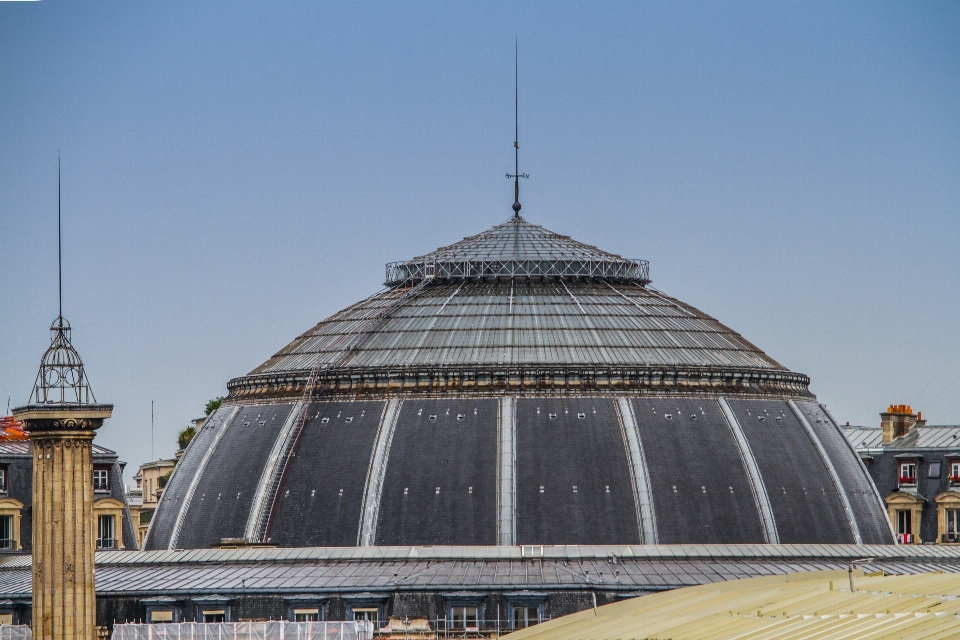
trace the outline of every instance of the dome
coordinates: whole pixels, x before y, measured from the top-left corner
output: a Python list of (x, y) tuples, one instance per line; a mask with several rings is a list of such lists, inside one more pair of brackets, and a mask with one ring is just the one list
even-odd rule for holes
[(831, 416), (808, 389), (809, 378), (788, 369), (716, 319), (651, 287), (648, 263), (606, 252), (515, 217), (486, 231), (412, 260), (387, 264), (385, 289), (321, 321), (245, 376), (229, 381), (229, 397), (197, 434), (172, 475), (152, 521), (145, 546), (149, 549), (202, 548), (233, 538), (288, 547), (319, 546), (766, 543), (892, 543), (893, 537), (877, 492)]

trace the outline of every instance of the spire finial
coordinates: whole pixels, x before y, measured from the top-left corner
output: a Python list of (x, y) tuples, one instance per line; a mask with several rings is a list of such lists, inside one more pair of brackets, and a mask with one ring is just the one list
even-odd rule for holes
[(515, 42), (515, 139), (514, 143), (515, 151), (515, 174), (506, 173), (506, 178), (515, 178), (515, 201), (512, 206), (515, 218), (519, 218), (519, 212), (521, 209), (521, 205), (519, 201), (519, 178), (529, 178), (528, 174), (521, 174), (519, 171), (519, 163), (518, 156), (519, 152), (518, 135), (518, 42)]

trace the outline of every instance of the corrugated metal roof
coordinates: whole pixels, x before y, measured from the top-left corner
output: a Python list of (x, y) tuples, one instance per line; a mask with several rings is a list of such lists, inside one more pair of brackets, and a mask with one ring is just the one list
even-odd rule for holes
[[(0, 455), (19, 455), (24, 456), (31, 455), (32, 451), (32, 443), (29, 441), (6, 441), (0, 443)], [(116, 456), (116, 452), (93, 443), (92, 448), (92, 454), (100, 456)]]
[(960, 580), (956, 575), (939, 573), (903, 576), (865, 576), (857, 570), (851, 592), (846, 571), (824, 571), (813, 573), (748, 579), (688, 588), (637, 598), (566, 616), (505, 636), (517, 640), (636, 638), (685, 638), (691, 640), (773, 638), (944, 638), (960, 636)]
[[(494, 559), (462, 558), (410, 558), (357, 560), (303, 558), (297, 560), (266, 557), (241, 561), (165, 562), (138, 563), (104, 562), (105, 553), (99, 553), (96, 572), (97, 592), (102, 595), (177, 595), (274, 593), (493, 590), (535, 590), (598, 589), (620, 591), (653, 591), (755, 576), (846, 568), (856, 554), (844, 553), (836, 557), (824, 554), (761, 557), (750, 551), (747, 557), (682, 554), (640, 557), (614, 556), (601, 557), (587, 550), (587, 556)], [(960, 561), (929, 555), (925, 561), (877, 558), (864, 566), (894, 574), (909, 574), (934, 570), (960, 573)], [(0, 565), (0, 597), (26, 597), (30, 592), (30, 566), (21, 562)], [(867, 549), (859, 547), (864, 556), (871, 555)]]
[(883, 448), (891, 451), (901, 449), (948, 449), (960, 451), (960, 426), (954, 425), (929, 425), (919, 426), (915, 425), (907, 436), (886, 445), (882, 445), (882, 430), (878, 427), (851, 426), (841, 427), (848, 440), (856, 449), (861, 450)]

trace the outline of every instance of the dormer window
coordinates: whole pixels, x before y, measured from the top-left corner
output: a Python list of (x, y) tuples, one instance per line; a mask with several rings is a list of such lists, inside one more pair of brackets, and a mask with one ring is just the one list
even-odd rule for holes
[(99, 492), (106, 492), (110, 490), (109, 481), (109, 469), (98, 468), (93, 471), (93, 479), (94, 491)]
[(950, 470), (949, 479), (951, 483), (960, 483), (960, 462), (956, 461), (952, 461), (950, 465)]
[(900, 484), (916, 484), (917, 480), (917, 467), (916, 463), (911, 461), (912, 462), (902, 462), (900, 465), (900, 473), (899, 480)]

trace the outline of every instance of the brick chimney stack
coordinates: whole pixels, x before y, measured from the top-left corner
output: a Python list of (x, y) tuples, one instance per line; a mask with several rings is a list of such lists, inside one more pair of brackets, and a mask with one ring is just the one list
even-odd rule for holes
[(912, 412), (912, 408), (908, 405), (890, 405), (887, 411), (881, 413), (882, 442), (885, 446), (894, 440), (905, 436), (909, 431), (918, 421), (918, 415)]

